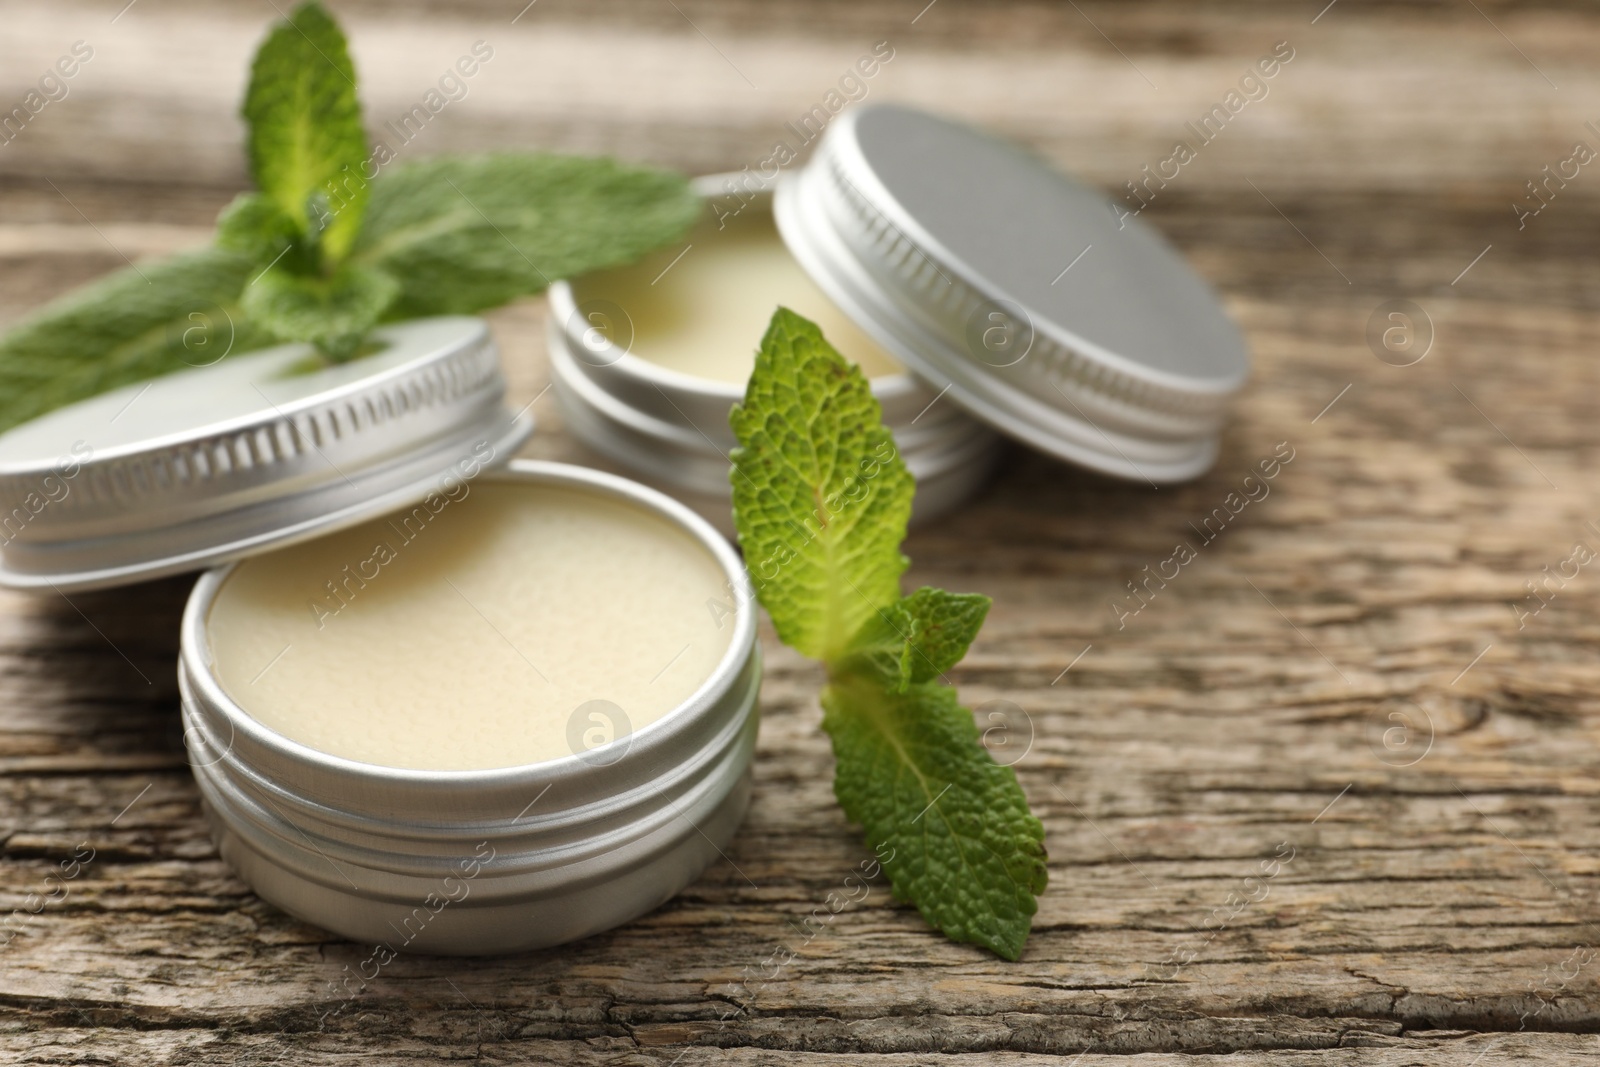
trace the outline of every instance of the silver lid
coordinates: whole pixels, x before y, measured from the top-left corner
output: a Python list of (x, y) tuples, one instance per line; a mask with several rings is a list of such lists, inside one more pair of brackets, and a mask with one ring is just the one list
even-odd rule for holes
[(830, 126), (810, 164), (777, 189), (775, 211), (785, 241), (819, 286), (893, 354), (969, 411), (1017, 440), (1060, 458), (1122, 477), (1166, 483), (1196, 477), (1213, 463), (1228, 401), (1249, 373), (1244, 341), (1209, 287), (1155, 231), (1014, 145), (956, 123), (900, 106), (878, 105), (851, 109)]
[(482, 319), (443, 316), (386, 327), (373, 335), (384, 350), (332, 368), (313, 364), (309, 347), (295, 344), (248, 353), (117, 390), (65, 407), (0, 435), (0, 584), (18, 589), (67, 591), (123, 584), (196, 569), (337, 529), (452, 489), (454, 482), (507, 460), (532, 430), (532, 418), (507, 411), (497, 350)]

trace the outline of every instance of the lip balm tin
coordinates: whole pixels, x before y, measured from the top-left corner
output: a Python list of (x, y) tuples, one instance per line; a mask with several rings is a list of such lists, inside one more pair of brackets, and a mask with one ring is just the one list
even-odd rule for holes
[[(761, 671), (753, 601), (736, 591), (730, 645), (712, 674), (686, 702), (653, 723), (576, 755), (505, 769), (442, 771), (384, 768), (317, 752), (261, 725), (223, 689), (214, 669), (205, 626), (208, 612), (231, 567), (201, 577), (183, 619), (180, 676), (186, 741), (207, 814), (223, 855), (259, 895), (287, 912), (357, 941), (437, 954), (483, 954), (518, 951), (562, 943), (616, 926), (664, 903), (701, 873), (733, 836), (748, 803)], [(520, 460), (481, 478), (583, 489), (660, 517), (691, 536), (719, 565), (731, 590), (745, 589), (743, 565), (726, 541), (682, 504), (634, 482), (582, 467)]]
[[(1249, 361), (1242, 337), (1209, 287), (1153, 228), (1017, 146), (970, 127), (898, 105), (867, 105), (846, 110), (831, 122), (806, 166), (769, 182), (747, 173), (702, 179), (702, 193), (739, 211), (772, 210), (782, 241), (804, 271), (844, 314), (911, 373), (873, 382), (886, 419), (918, 484), (917, 513), (923, 519), (953, 507), (979, 486), (993, 457), (993, 441), (972, 431), (973, 421), (1070, 464), (1153, 485), (1193, 479), (1214, 464), (1229, 401), (1247, 379)], [(626, 467), (695, 500), (715, 518), (726, 513), (727, 408), (743, 391), (661, 369), (616, 348), (575, 302), (571, 285), (550, 287), (552, 382), (575, 435)]]
[[(737, 443), (728, 423), (729, 409), (744, 398), (744, 386), (683, 373), (651, 362), (612, 342), (612, 331), (596, 328), (587, 308), (579, 306), (572, 284), (559, 280), (549, 287), (548, 345), (552, 386), (569, 430), (588, 447), (621, 465), (636, 477), (683, 500), (725, 533), (732, 533), (728, 455)], [(925, 521), (954, 509), (982, 487), (1000, 452), (1000, 439), (954, 404), (938, 403), (938, 393), (907, 372), (870, 379), (872, 389), (903, 458), (917, 482), (913, 521)], [(696, 179), (695, 188), (709, 200), (719, 194), (730, 180), (748, 182), (746, 175), (722, 175)], [(764, 187), (748, 191), (740, 213), (771, 213), (772, 193)], [(760, 335), (749, 337), (748, 348), (756, 349)]]

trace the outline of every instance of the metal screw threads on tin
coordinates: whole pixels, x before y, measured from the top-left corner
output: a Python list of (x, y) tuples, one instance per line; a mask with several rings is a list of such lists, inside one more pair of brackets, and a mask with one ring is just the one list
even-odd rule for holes
[[(728, 423), (729, 409), (743, 398), (744, 384), (686, 372), (643, 358), (634, 347), (634, 310), (608, 299), (584, 296), (589, 280), (558, 281), (550, 287), (549, 347), (553, 388), (570, 431), (585, 444), (655, 486), (682, 499), (724, 532), (731, 532), (729, 454), (736, 442)], [(923, 521), (954, 509), (983, 485), (999, 453), (999, 437), (905, 371), (892, 365), (870, 383), (902, 456), (918, 484), (914, 519)], [(772, 226), (770, 191), (750, 187), (748, 175), (699, 178), (695, 187), (708, 199), (723, 194), (730, 179), (746, 190), (739, 207), (739, 227)], [(662, 277), (682, 268), (673, 257), (707, 256), (722, 234), (709, 204), (707, 214), (682, 251), (675, 249), (656, 257), (666, 262)], [(773, 306), (751, 307), (759, 319), (748, 335), (728, 339), (736, 358), (754, 352)], [(694, 309), (656, 309), (654, 315), (696, 314)]]
[(809, 165), (776, 188), (775, 216), (787, 246), (818, 285), (893, 356), (947, 394), (947, 400), (1024, 444), (1077, 465), (1151, 484), (1196, 478), (1214, 463), (1228, 402), (1248, 376), (1248, 357), (1242, 337), (1209, 287), (1155, 230), (1017, 146), (961, 124), (895, 104), (851, 108), (830, 125)]
[[(701, 873), (728, 844), (747, 807), (761, 670), (753, 604), (742, 565), (727, 542), (683, 505), (626, 479), (563, 464), (514, 461), (509, 469), (480, 475), (488, 484), (578, 492), (660, 524), (705, 552), (726, 582), (723, 622), (733, 628), (727, 649), (709, 676), (685, 701), (639, 730), (573, 745), (573, 754), (520, 766), (482, 770), (404, 770), (328, 755), (263, 726), (224, 688), (207, 622), (235, 565), (210, 572), (198, 582), (183, 618), (180, 675), (186, 743), (207, 814), (223, 855), (260, 896), (295, 916), (380, 949), (456, 955), (506, 953), (560, 944), (611, 928), (661, 905)], [(528, 604), (527, 611), (571, 610), (571, 606)]]
[(0, 585), (35, 591), (64, 591), (118, 585), (192, 570), (348, 526), (425, 496), (448, 467), (467, 456), (507, 459), (532, 431), (532, 419), (507, 411), (497, 349), (482, 319), (444, 316), (385, 327), (373, 335), (382, 351), (335, 367), (318, 365), (310, 346), (293, 344), (238, 355), (117, 390), (59, 409), (0, 436)]

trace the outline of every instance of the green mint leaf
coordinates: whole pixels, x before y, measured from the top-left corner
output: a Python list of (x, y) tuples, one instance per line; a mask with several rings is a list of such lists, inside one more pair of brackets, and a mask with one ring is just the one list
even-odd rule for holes
[(899, 600), (899, 579), (909, 562), (898, 551), (909, 519), (914, 483), (881, 419), (881, 410), (863, 373), (829, 345), (815, 325), (790, 310), (778, 308), (762, 341), (743, 404), (734, 407), (729, 420), (741, 446), (733, 452), (733, 503), (739, 538), (757, 592), (783, 641), (808, 656), (829, 661), (839, 657), (867, 621)]
[(959, 705), (954, 688), (935, 683), (915, 684), (903, 693), (890, 691), (872, 677), (846, 674), (823, 690), (824, 728), (830, 736), (837, 763), (835, 793), (848, 818), (864, 826), (867, 842), (877, 851), (896, 898), (914, 902), (927, 921), (955, 941), (980, 944), (1010, 961), (1019, 958), (1047, 878), (1042, 824), (1031, 813), (1012, 768), (996, 765), (981, 745), (971, 711)]
[(258, 268), (249, 256), (226, 249), (210, 248), (119, 271), (54, 301), (15, 326), (0, 341), (0, 432), (53, 409), (118, 387), (193, 366), (209, 365), (231, 352), (241, 352), (273, 342), (271, 337), (248, 320), (237, 307), (240, 293)]
[(372, 185), (366, 221), (353, 255), (357, 261), (382, 268), (402, 281), (403, 292), (391, 311), (391, 318), (473, 312), (543, 290), (551, 281), (631, 261), (646, 252), (680, 239), (705, 207), (681, 176), (651, 168), (625, 165), (611, 160), (557, 155), (504, 153), (470, 157), (435, 158), (386, 170)]
[(243, 253), (258, 263), (260, 271), (276, 264), (301, 273), (310, 273), (316, 269), (315, 246), (307, 244), (292, 219), (283, 213), (274, 201), (260, 193), (242, 193), (219, 214), (215, 242), (219, 247)]
[(827, 664), (829, 680), (820, 700), (836, 760), (835, 792), (848, 818), (862, 824), (898, 899), (914, 902), (929, 922), (955, 941), (977, 943), (1012, 961), (1022, 952), (1047, 874), (1042, 824), (1032, 815), (1012, 768), (998, 766), (983, 747), (972, 713), (959, 704), (955, 689), (933, 680), (960, 661), (987, 616), (989, 598), (926, 588), (902, 599), (898, 582), (908, 562), (900, 553), (914, 489), (863, 374), (830, 346), (812, 322), (779, 307), (762, 342), (744, 400), (729, 416), (740, 446), (732, 453), (734, 520), (756, 592), (784, 643)]
[(267, 271), (246, 287), (241, 304), (251, 321), (271, 332), (278, 340), (310, 342), (330, 359), (338, 363), (356, 357), (367, 332), (375, 325), (400, 291), (400, 283), (383, 271), (347, 262), (328, 278), (300, 275), (276, 267)]
[(252, 176), (259, 188), (308, 240), (319, 241), (330, 263), (339, 263), (358, 235), (369, 188), (360, 171), (368, 155), (354, 72), (343, 35), (336, 23), (318, 3), (301, 4), (286, 20), (276, 25), (256, 53), (241, 113), (249, 125), (248, 152)]
[(854, 640), (847, 661), (851, 668), (870, 672), (899, 692), (904, 692), (913, 684), (935, 680), (960, 661), (980, 629), (991, 604), (990, 598), (977, 594), (953, 594), (937, 588), (924, 587), (868, 620)]

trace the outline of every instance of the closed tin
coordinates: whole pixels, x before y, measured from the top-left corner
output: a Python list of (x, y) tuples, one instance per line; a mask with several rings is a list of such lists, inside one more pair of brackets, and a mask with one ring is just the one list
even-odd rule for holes
[[(580, 441), (645, 481), (685, 501), (725, 533), (732, 533), (729, 453), (737, 444), (728, 422), (729, 409), (743, 399), (744, 387), (663, 367), (632, 353), (609, 318), (628, 315), (626, 309), (580, 306), (572, 283), (558, 281), (549, 288), (548, 342), (552, 387), (569, 429)], [(954, 404), (938, 403), (939, 393), (907, 372), (872, 378), (871, 387), (903, 458), (918, 484), (913, 519), (923, 521), (954, 509), (983, 485), (999, 454), (1000, 438)], [(697, 178), (696, 189), (709, 200), (735, 180), (745, 192), (740, 210), (755, 215), (772, 213), (771, 189), (740, 174)], [(755, 349), (761, 337), (751, 336), (748, 347)]]
[(424, 497), (448, 467), (474, 453), (505, 461), (533, 430), (531, 417), (508, 411), (497, 349), (484, 321), (475, 317), (451, 316), (412, 321), (375, 330), (376, 354), (333, 366), (322, 365), (308, 345), (292, 344), (236, 355), (90, 398), (42, 416), (0, 436), (0, 585), (38, 593), (120, 585), (193, 570), (350, 526)]
[(732, 593), (731, 642), (711, 676), (682, 704), (651, 724), (570, 756), (513, 768), (464, 771), (401, 770), (344, 759), (311, 749), (265, 727), (223, 689), (208, 644), (207, 615), (231, 567), (213, 570), (199, 579), (183, 619), (179, 675), (188, 753), (221, 854), (260, 896), (297, 917), (376, 948), (375, 954), (402, 950), (457, 955), (513, 952), (567, 942), (620, 924), (662, 904), (700, 874), (730, 840), (747, 806), (761, 672), (754, 605), (742, 565), (724, 538), (685, 506), (639, 484), (586, 468), (516, 460), (507, 469), (482, 473), (485, 480), (580, 489), (649, 513), (686, 532), (716, 561)]

